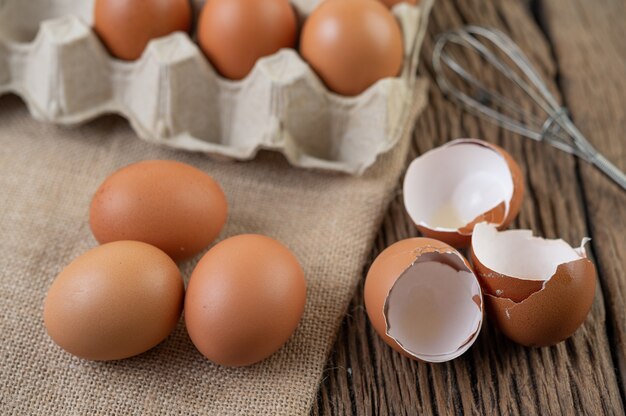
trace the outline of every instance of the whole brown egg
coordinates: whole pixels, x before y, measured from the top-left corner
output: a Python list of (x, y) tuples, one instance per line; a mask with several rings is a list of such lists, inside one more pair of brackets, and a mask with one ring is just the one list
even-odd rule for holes
[(192, 13), (189, 0), (96, 0), (94, 10), (94, 29), (113, 56), (125, 60), (135, 60), (139, 58), (150, 40), (165, 36), (176, 31), (190, 32)]
[(115, 172), (105, 180), (94, 195), (90, 208), (90, 226), (95, 237), (101, 243), (123, 240), (137, 240), (156, 246), (178, 261), (193, 256), (211, 244), (219, 234), (226, 220), (227, 214), (227, 202), (221, 187), (208, 175), (199, 169), (180, 162), (163, 160), (148, 160), (129, 165)]
[(297, 33), (297, 23), (295, 13), (288, 0), (208, 0), (202, 10), (198, 25), (198, 40), (201, 48), (212, 64), (220, 74), (228, 78), (236, 80), (244, 78), (253, 68), (257, 60), (262, 57), (273, 54), (282, 48), (295, 48)]
[(119, 241), (94, 248), (71, 262), (58, 276), (49, 289), (44, 305), (44, 321), (49, 336), (63, 349), (76, 356), (91, 360), (116, 360), (130, 357), (148, 350), (164, 340), (176, 326), (182, 309), (184, 290), (183, 282), (176, 264), (162, 251), (150, 245), (134, 241)]
[(306, 282), (299, 262), (289, 249), (274, 239), (260, 235), (249, 234), (235, 236), (218, 243), (204, 255), (193, 272), (189, 282), (185, 303), (185, 320), (187, 329), (192, 341), (198, 350), (211, 361), (226, 366), (247, 366), (262, 360), (274, 353), (287, 341), (296, 328), (304, 311), (306, 296)]
[(389, 10), (378, 0), (326, 0), (319, 5), (307, 19), (302, 30), (300, 50), (301, 54), (331, 91), (348, 96), (358, 95), (380, 79), (399, 75), (403, 61), (403, 47), (402, 34), (399, 25)]

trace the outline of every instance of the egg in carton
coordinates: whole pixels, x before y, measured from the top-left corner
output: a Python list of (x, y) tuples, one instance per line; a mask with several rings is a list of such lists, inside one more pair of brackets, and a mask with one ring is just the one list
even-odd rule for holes
[[(401, 76), (380, 80), (364, 92), (354, 97), (340, 96), (329, 91), (314, 72), (293, 49), (285, 49), (258, 60), (252, 72), (242, 81), (231, 81), (220, 77), (188, 34), (176, 33), (151, 41), (139, 61), (127, 62), (112, 58), (92, 29), (94, 0), (0, 0), (0, 93), (15, 93), (25, 101), (32, 116), (38, 120), (68, 125), (81, 123), (107, 113), (117, 113), (126, 117), (140, 138), (169, 147), (239, 160), (252, 160), (261, 148), (279, 151), (295, 166), (355, 174), (361, 174), (374, 163), (379, 155), (391, 149), (400, 139), (405, 126), (412, 121), (411, 107), (417, 79), (416, 72), (419, 52), (425, 33), (428, 16), (434, 0), (423, 0), (420, 5), (398, 4), (391, 10), (402, 28), (405, 56)], [(301, 24), (320, 0), (291, 0)], [(196, 16), (204, 1), (193, 1)]]

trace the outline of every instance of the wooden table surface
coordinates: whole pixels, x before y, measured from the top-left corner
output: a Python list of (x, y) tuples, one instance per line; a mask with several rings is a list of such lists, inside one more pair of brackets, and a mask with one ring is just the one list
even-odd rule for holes
[[(597, 267), (599, 279), (592, 311), (583, 326), (567, 341), (553, 347), (537, 349), (521, 347), (505, 339), (487, 319), (478, 340), (467, 353), (454, 361), (442, 364), (427, 364), (414, 362), (393, 351), (379, 339), (368, 322), (363, 306), (362, 283), (358, 288), (347, 314), (325, 371), (313, 414), (521, 414), (525, 415), (624, 414), (626, 360), (626, 193), (589, 165), (550, 147), (510, 133), (464, 113), (444, 98), (433, 81), (429, 106), (415, 126), (411, 158), (453, 138), (478, 137), (500, 144), (514, 156), (524, 171), (527, 191), (521, 212), (513, 227), (531, 229), (543, 236), (564, 239), (572, 244), (578, 244), (583, 236), (591, 236), (590, 254)], [(421, 73), (433, 79), (430, 61), (434, 38), (438, 33), (468, 23), (497, 27), (507, 32), (529, 55), (555, 93), (570, 110), (575, 123), (594, 145), (622, 169), (626, 169), (626, 2), (622, 0), (540, 0), (534, 1), (504, 0), (437, 0), (430, 22), (421, 65)], [(372, 259), (383, 249), (398, 240), (418, 235), (403, 208), (399, 183), (397, 195), (391, 204), (377, 239)], [(523, 106), (532, 104), (522, 94), (515, 96)]]

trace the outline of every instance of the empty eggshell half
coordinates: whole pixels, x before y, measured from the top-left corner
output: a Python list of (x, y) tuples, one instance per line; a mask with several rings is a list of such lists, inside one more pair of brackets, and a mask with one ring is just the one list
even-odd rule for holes
[(442, 362), (454, 359), (464, 353), (475, 341), (482, 325), (483, 315), (483, 305), (480, 286), (468, 262), (452, 247), (439, 241), (427, 238), (412, 238), (397, 242), (382, 252), (373, 263), (367, 275), (365, 286), (365, 304), (368, 316), (374, 328), (387, 344), (408, 357), (429, 362)]
[(524, 191), (523, 176), (518, 165), (506, 151), (495, 145), (476, 139), (458, 139), (430, 151), (415, 159), (410, 165), (404, 178), (404, 203), (409, 216), (424, 236), (438, 239), (456, 247), (465, 247), (469, 245), (474, 225), (483, 221), (496, 224), (500, 229), (507, 227), (519, 212)]
[(528, 346), (548, 346), (561, 342), (573, 334), (584, 321), (591, 308), (595, 294), (596, 274), (594, 264), (587, 259), (584, 247), (588, 239), (584, 239), (580, 248), (575, 249), (561, 239), (551, 240), (533, 236), (531, 230), (518, 230), (498, 231), (493, 224), (481, 223), (475, 226), (472, 241), (471, 255), (473, 266), (482, 287), (489, 316), (506, 336), (518, 343)]

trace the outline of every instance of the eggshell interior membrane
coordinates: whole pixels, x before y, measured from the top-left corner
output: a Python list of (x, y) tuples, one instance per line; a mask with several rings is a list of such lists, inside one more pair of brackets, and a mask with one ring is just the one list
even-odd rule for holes
[(482, 321), (482, 300), (479, 285), (474, 275), (457, 255), (450, 253), (429, 253), (421, 256), (400, 276), (391, 289), (385, 302), (385, 317), (387, 325), (387, 334), (395, 340), (407, 353), (420, 359), (432, 362), (441, 362), (455, 358), (462, 354), (471, 346), (479, 331)]
[(492, 148), (481, 143), (477, 140), (464, 139), (451, 142), (447, 145), (431, 150), (413, 161), (407, 171), (404, 183), (404, 201), (407, 212), (416, 225), (439, 231), (455, 231), (471, 223), (478, 217), (502, 204), (506, 207), (496, 220), (499, 226), (506, 217), (514, 189), (513, 179), (507, 162), (503, 156)]
[(476, 225), (472, 236), (472, 249), (475, 256), (483, 266), (499, 274), (520, 279), (546, 281), (554, 275), (559, 265), (583, 258), (584, 254), (577, 250), (561, 239), (551, 240), (533, 236), (531, 230), (516, 230), (498, 231), (495, 225), (483, 222)]

